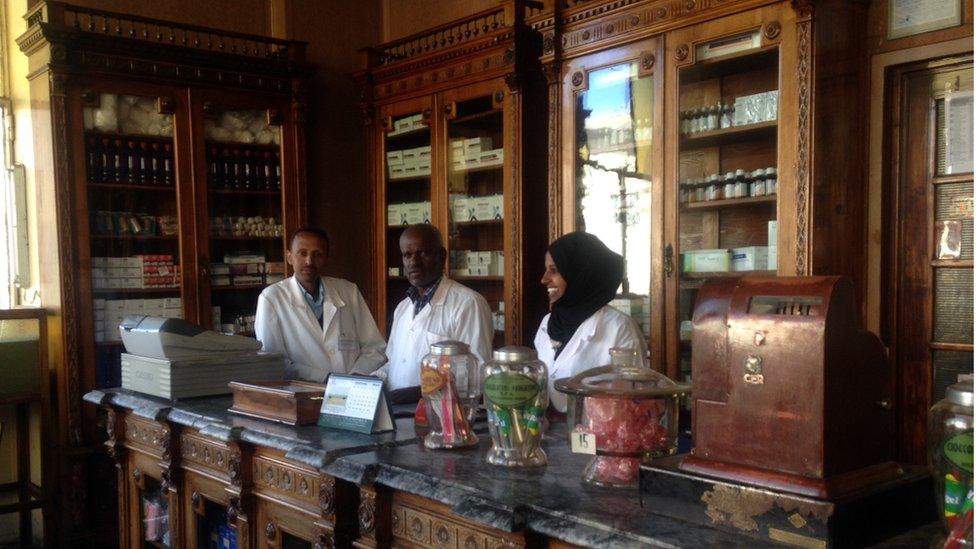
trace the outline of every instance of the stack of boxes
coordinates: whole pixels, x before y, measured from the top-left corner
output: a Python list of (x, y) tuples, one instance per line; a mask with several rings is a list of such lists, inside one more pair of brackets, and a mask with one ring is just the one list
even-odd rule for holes
[(284, 279), (285, 267), (284, 262), (266, 262), (264, 254), (249, 252), (237, 252), (224, 255), (223, 263), (213, 264), (211, 268), (211, 285), (216, 286), (248, 286), (272, 284)]
[(455, 139), (450, 141), (450, 158), (452, 171), (461, 171), (502, 165), (504, 161), (504, 148), (492, 149), (492, 142), (490, 137), (475, 137), (464, 139)]
[(97, 290), (104, 289), (174, 288), (179, 286), (180, 280), (180, 266), (175, 264), (173, 255), (157, 254), (155, 255), (141, 255), (126, 257), (92, 257), (92, 287)]
[(431, 175), (431, 146), (429, 145), (410, 149), (387, 151), (387, 162), (389, 173), (389, 179), (393, 180), (402, 179), (407, 179)]
[(504, 276), (505, 272), (503, 251), (484, 251), (456, 250), (450, 252), (451, 276)]
[(387, 211), (388, 215), (387, 226), (403, 226), (422, 223), (430, 223), (431, 215), (431, 202), (427, 201), (423, 202), (403, 203), (388, 204)]
[(422, 114), (418, 114), (394, 120), (393, 122), (393, 130), (386, 134), (391, 137), (425, 128), (427, 126), (423, 124)]
[(171, 318), (182, 318), (182, 308), (181, 299), (177, 297), (148, 299), (131, 299), (115, 300), (93, 299), (94, 315), (94, 336), (96, 342), (112, 342), (121, 341), (119, 326), (125, 316), (132, 315), (157, 316)]
[(504, 218), (504, 195), (500, 194), (479, 196), (471, 196), (452, 194), (450, 198), (453, 219), (457, 222), (500, 220)]
[[(736, 272), (770, 270), (776, 269), (776, 245), (773, 246), (757, 246), (739, 247), (730, 249), (698, 250), (689, 251), (682, 254), (682, 272)], [(775, 243), (775, 225), (769, 229), (771, 241)]]
[(737, 126), (753, 124), (777, 119), (778, 105), (778, 90), (765, 92), (744, 96), (735, 97), (734, 106), (733, 125)]
[(650, 332), (650, 304), (648, 296), (640, 296), (633, 295), (629, 296), (618, 296), (609, 303), (610, 306), (631, 317), (638, 325), (642, 333), (646, 334)]

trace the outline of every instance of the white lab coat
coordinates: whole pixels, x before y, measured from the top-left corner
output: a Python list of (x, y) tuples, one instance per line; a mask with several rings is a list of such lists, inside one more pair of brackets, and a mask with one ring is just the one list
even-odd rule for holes
[(389, 359), (387, 377), (388, 389), (392, 390), (420, 385), (420, 363), (429, 351), (430, 344), (445, 340), (454, 340), (467, 343), (478, 362), (479, 367), (490, 358), (492, 341), (494, 333), (491, 321), (491, 310), (483, 297), (474, 291), (444, 276), (430, 301), (415, 317), (413, 313), (414, 305), (408, 297), (399, 303), (395, 311), (387, 352)]
[(322, 382), (329, 372), (371, 374), (385, 362), (385, 343), (361, 294), (354, 283), (338, 278), (322, 277), (325, 293), (323, 305), (323, 323), (319, 323), (303, 295), (299, 282), (292, 276), (263, 290), (258, 300), (255, 328), (257, 339), (262, 342), (264, 350), (281, 353), (287, 356), (286, 373), (287, 378)]
[(558, 411), (565, 412), (567, 407), (566, 395), (555, 390), (553, 385), (555, 380), (570, 377), (589, 369), (609, 364), (610, 360), (609, 350), (615, 347), (634, 348), (638, 349), (642, 358), (647, 347), (644, 337), (633, 319), (612, 307), (605, 305), (594, 313), (579, 326), (558, 357), (554, 359), (555, 353), (548, 332), (548, 314), (544, 317), (538, 330), (534, 342), (539, 358), (546, 364), (548, 371), (550, 403)]

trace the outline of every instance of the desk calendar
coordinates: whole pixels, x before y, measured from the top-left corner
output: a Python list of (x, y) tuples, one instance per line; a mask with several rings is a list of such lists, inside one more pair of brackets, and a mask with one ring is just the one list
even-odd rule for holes
[(368, 434), (394, 430), (392, 411), (386, 398), (381, 378), (372, 377), (332, 374), (327, 379), (319, 420), (319, 426), (348, 430)]

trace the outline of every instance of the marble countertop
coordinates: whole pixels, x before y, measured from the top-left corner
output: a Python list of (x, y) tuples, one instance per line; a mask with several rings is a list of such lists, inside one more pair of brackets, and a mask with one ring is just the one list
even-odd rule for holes
[(286, 458), (320, 469), (343, 454), (357, 453), (380, 447), (408, 444), (417, 440), (412, 418), (396, 419), (396, 431), (371, 435), (320, 427), (316, 425), (293, 426), (231, 413), (228, 409), (232, 403), (231, 395), (188, 399), (176, 402), (120, 388), (93, 390), (84, 396), (85, 401), (101, 406), (112, 405), (130, 409), (135, 414), (150, 420), (165, 421), (199, 430), (204, 436), (227, 442), (238, 440), (283, 451)]

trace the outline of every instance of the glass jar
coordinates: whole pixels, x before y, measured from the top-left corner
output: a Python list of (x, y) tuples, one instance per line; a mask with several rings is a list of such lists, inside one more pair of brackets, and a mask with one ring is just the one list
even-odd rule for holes
[(554, 384), (555, 389), (569, 395), (567, 406), (570, 444), (583, 433), (595, 438), (596, 455), (585, 468), (583, 477), (586, 482), (603, 486), (633, 487), (637, 485), (640, 465), (654, 458), (673, 455), (677, 449), (678, 415), (679, 397), (690, 392), (690, 386), (676, 383), (662, 374), (645, 367), (634, 350), (611, 349), (611, 365), (590, 369), (570, 378), (559, 379)]
[(928, 413), (928, 464), (933, 477), (936, 492), (937, 504), (944, 527), (951, 532), (973, 522), (972, 510), (973, 506), (973, 381), (954, 384), (947, 388), (945, 398), (934, 405)]
[(492, 360), (483, 365), (483, 393), (492, 445), (487, 455), (487, 460), (489, 464), (510, 467), (539, 466), (547, 464), (547, 456), (540, 447), (543, 431), (544, 414), (548, 404), (547, 369), (545, 364), (537, 358), (536, 350), (519, 346), (507, 346), (493, 352)]
[(769, 167), (764, 170), (765, 180), (765, 192), (767, 196), (777, 195), (777, 171), (775, 167)]
[(449, 340), (430, 344), (430, 351), (421, 362), (421, 391), (430, 432), (424, 437), (424, 446), (430, 449), (443, 449), (475, 446), (479, 443), (469, 424), (480, 398), (480, 384), (478, 380), (477, 360), (469, 351), (468, 344)]

